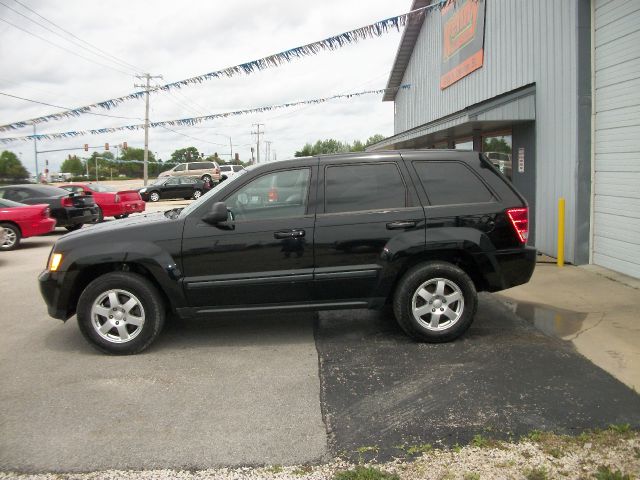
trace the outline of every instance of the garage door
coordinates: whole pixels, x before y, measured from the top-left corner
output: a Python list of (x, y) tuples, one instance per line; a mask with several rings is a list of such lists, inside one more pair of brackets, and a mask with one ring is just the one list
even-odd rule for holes
[(595, 180), (593, 256), (594, 263), (640, 279), (640, 17), (640, 0), (595, 0)]

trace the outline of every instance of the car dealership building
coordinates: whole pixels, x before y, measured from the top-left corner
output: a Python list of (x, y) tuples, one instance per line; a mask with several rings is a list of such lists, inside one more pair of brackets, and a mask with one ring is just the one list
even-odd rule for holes
[[(394, 102), (394, 135), (368, 149), (375, 150), (406, 148), (460, 148), (484, 151), (499, 170), (509, 177), (530, 203), (530, 241), (543, 253), (557, 257), (558, 223), (558, 200), (566, 199), (565, 260), (575, 264), (593, 263), (640, 278), (640, 0), (457, 0), (408, 20), (391, 71), (384, 100)], [(414, 0), (412, 10), (430, 5), (431, 0)]]

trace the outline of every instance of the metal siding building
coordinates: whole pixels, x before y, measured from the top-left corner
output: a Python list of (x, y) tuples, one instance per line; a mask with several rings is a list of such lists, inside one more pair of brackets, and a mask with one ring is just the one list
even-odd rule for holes
[[(444, 144), (450, 148), (461, 138), (472, 138), (475, 150), (491, 132), (509, 130), (513, 152), (523, 152), (524, 172), (516, 171), (514, 162), (512, 181), (530, 202), (532, 217), (532, 242), (542, 253), (557, 256), (557, 203), (560, 196), (566, 199), (565, 259), (576, 264), (588, 263), (591, 255), (596, 262), (638, 276), (640, 272), (605, 260), (606, 252), (612, 256), (614, 247), (606, 235), (616, 223), (616, 215), (599, 210), (623, 204), (628, 216), (633, 209), (636, 220), (611, 235), (618, 241), (632, 236), (628, 226), (635, 232), (635, 258), (638, 263), (639, 213), (640, 195), (638, 147), (640, 140), (638, 129), (640, 105), (637, 101), (617, 114), (608, 113), (607, 102), (620, 102), (619, 92), (626, 92), (628, 98), (639, 96), (638, 77), (640, 70), (640, 0), (597, 0), (597, 5), (588, 0), (486, 0), (483, 66), (442, 90), (440, 84), (443, 34), (441, 13), (433, 9), (418, 21), (409, 22), (403, 35), (387, 87), (409, 84), (409, 88), (386, 94), (384, 99), (395, 101), (394, 135), (369, 149), (374, 150), (394, 148), (424, 148)], [(595, 69), (597, 123), (595, 149), (596, 154), (595, 213), (591, 212), (592, 200), (592, 31), (592, 15), (596, 18), (595, 57), (609, 66)], [(614, 183), (619, 194), (617, 204), (604, 185)], [(414, 0), (412, 10), (433, 3), (428, 0)], [(613, 181), (613, 169), (623, 172)], [(604, 94), (605, 84), (611, 88), (608, 96)], [(624, 77), (626, 84), (612, 85)], [(622, 195), (635, 202), (633, 208)], [(624, 150), (625, 156), (613, 155)], [(604, 95), (597, 98), (601, 87)]]
[(595, 128), (595, 181), (593, 227), (593, 262), (640, 278), (640, 0), (597, 0), (595, 4), (594, 18)]

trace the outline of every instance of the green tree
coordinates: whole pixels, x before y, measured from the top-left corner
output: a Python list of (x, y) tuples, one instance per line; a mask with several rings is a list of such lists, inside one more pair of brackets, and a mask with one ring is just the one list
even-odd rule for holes
[(366, 148), (387, 138), (383, 135), (379, 134), (372, 135), (374, 136), (369, 137), (365, 143), (365, 148)]
[(79, 176), (86, 172), (82, 162), (80, 158), (75, 155), (73, 155), (64, 160), (60, 168), (60, 172), (70, 173), (75, 176)]
[(192, 146), (176, 150), (171, 154), (171, 162), (176, 163), (184, 163), (193, 161), (197, 161), (200, 157), (200, 154), (197, 148)]
[(13, 152), (7, 151), (3, 151), (0, 155), (0, 178), (9, 179), (23, 179), (29, 176), (28, 172), (22, 164), (18, 157)]

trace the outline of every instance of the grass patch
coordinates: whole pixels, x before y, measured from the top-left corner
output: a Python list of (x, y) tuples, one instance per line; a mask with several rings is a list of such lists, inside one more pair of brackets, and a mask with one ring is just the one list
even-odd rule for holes
[(605, 449), (619, 445), (621, 440), (632, 438), (638, 434), (627, 424), (611, 425), (605, 430), (600, 430), (596, 429), (583, 432), (576, 436), (563, 435), (536, 430), (521, 438), (521, 442), (528, 441), (538, 444), (543, 453), (557, 459), (565, 455), (568, 449), (579, 447), (583, 447), (587, 444), (591, 444), (593, 448), (601, 448)]
[(612, 471), (609, 466), (600, 465), (597, 471), (594, 475), (595, 480), (631, 480), (631, 476), (627, 474), (623, 474), (620, 470)]
[(480, 434), (478, 434), (473, 437), (471, 444), (472, 446), (480, 448), (502, 448), (502, 443), (498, 440), (487, 437)]
[(283, 471), (283, 467), (280, 465), (272, 465), (266, 469), (267, 472), (275, 474), (281, 473)]
[(308, 465), (304, 465), (295, 469), (292, 473), (297, 476), (301, 476), (306, 475), (312, 472), (313, 468), (312, 466)]
[(427, 453), (433, 451), (433, 447), (432, 445), (428, 443), (423, 443), (425, 444), (411, 445), (406, 448), (406, 453), (410, 455), (413, 455)]
[(620, 434), (624, 434), (630, 432), (631, 428), (630, 424), (611, 424), (613, 425), (609, 425), (609, 430)]
[(539, 467), (541, 468), (536, 468), (528, 469), (524, 471), (524, 475), (527, 480), (548, 480), (549, 478), (547, 470), (543, 467)]
[(475, 472), (466, 472), (463, 476), (463, 480), (480, 480), (480, 474)]
[(371, 467), (358, 466), (353, 469), (339, 472), (334, 476), (334, 480), (400, 480), (398, 475), (383, 471), (377, 468)]

